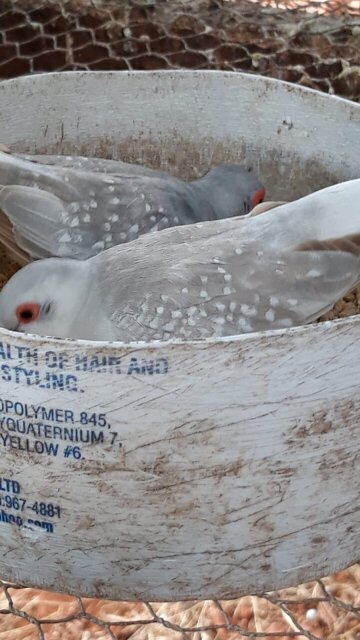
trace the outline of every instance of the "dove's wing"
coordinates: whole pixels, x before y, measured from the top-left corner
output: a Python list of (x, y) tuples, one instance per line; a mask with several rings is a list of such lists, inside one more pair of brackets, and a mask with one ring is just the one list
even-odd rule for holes
[(327, 310), (342, 296), (359, 282), (360, 266), (360, 235), (350, 248), (341, 240), (319, 243), (314, 248), (303, 246), (290, 250), (270, 250), (247, 238), (245, 219), (242, 224), (244, 240), (238, 235), (238, 244), (234, 243), (234, 230), (225, 237), (220, 236), (187, 243), (180, 240), (158, 250), (154, 245), (152, 254), (143, 246), (131, 251), (128, 258), (124, 252), (120, 261), (113, 250), (97, 258), (102, 260), (101, 279), (102, 298), (109, 317), (114, 324), (117, 337), (122, 340), (140, 340), (176, 338), (194, 339), (215, 336), (226, 336), (255, 331), (294, 326), (310, 322)]
[[(181, 181), (169, 176), (122, 175), (95, 173), (79, 170), (35, 164), (0, 152), (0, 184), (6, 185), (0, 191), (0, 206), (14, 226), (21, 247), (35, 257), (51, 255), (84, 259), (94, 255), (107, 248), (135, 239), (140, 235), (168, 227), (192, 222), (199, 203), (194, 196), (190, 187)], [(4, 229), (5, 236), (9, 231), (8, 227)], [(0, 219), (0, 238), (2, 228)]]

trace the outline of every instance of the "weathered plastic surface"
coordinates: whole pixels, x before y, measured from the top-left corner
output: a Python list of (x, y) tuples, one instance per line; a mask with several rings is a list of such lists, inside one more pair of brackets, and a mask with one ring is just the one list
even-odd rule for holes
[[(0, 576), (4, 579), (76, 593), (124, 599), (161, 600), (236, 596), (249, 591), (278, 588), (332, 572), (357, 560), (360, 517), (359, 455), (360, 377), (359, 339), (360, 317), (314, 326), (201, 343), (123, 346), (116, 344), (56, 341), (0, 331)], [(260, 77), (214, 72), (119, 73), (49, 74), (0, 83), (0, 141), (20, 151), (115, 155), (126, 160), (140, 160), (190, 176), (219, 161), (240, 160), (253, 166), (267, 184), (269, 198), (290, 198), (335, 181), (360, 176), (360, 106)]]

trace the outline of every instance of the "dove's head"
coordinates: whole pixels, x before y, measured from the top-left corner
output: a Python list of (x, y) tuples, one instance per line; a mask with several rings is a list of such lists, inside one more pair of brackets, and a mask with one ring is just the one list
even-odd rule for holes
[(265, 197), (265, 188), (256, 176), (252, 173), (239, 165), (233, 164), (225, 164), (216, 166), (209, 171), (205, 176), (196, 182), (200, 187), (206, 191), (209, 201), (216, 212), (218, 219), (225, 218), (247, 214), (257, 205), (263, 201)]
[(87, 284), (89, 275), (86, 262), (55, 258), (51, 258), (30, 263), (20, 270), (9, 280), (0, 292), (0, 326), (10, 330), (54, 337), (78, 337), (73, 334), (72, 326), (83, 312), (89, 291)]

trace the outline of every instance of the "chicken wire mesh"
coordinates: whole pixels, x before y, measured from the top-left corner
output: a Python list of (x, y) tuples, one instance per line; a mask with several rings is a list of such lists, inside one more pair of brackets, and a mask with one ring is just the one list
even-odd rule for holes
[(354, 640), (360, 637), (360, 596), (359, 591), (360, 567), (353, 567), (332, 577), (291, 589), (228, 601), (211, 600), (202, 602), (156, 603), (126, 603), (75, 597), (10, 586), (3, 581), (0, 613), (2, 618), (0, 637), (12, 640), (18, 639), (61, 640), (73, 639), (90, 640), (162, 640), (174, 638), (181, 640), (244, 640), (248, 638), (282, 639), (291, 638), (314, 640)]
[[(336, 94), (356, 100), (360, 98), (360, 0), (265, 0), (263, 5), (245, 0), (156, 0), (113, 1), (87, 0), (55, 2), (51, 0), (0, 0), (0, 79), (28, 73), (61, 70), (139, 70), (172, 69), (176, 68), (241, 70), (264, 74)], [(287, 11), (270, 7), (270, 4), (290, 7)]]
[[(136, 0), (127, 2), (107, 0), (63, 0), (0, 0), (0, 78), (4, 79), (24, 74), (50, 71), (127, 69), (146, 70), (182, 68), (239, 70), (271, 76), (360, 101), (360, 0), (251, 0)], [(62, 640), (73, 638), (85, 640), (188, 638), (192, 640), (230, 640), (250, 638), (286, 638), (344, 640), (360, 639), (360, 567), (356, 565), (325, 579), (278, 592), (246, 596), (237, 600), (171, 603), (117, 602), (61, 595), (0, 582), (0, 638), (7, 640), (33, 639)], [(345, 316), (359, 312), (360, 292), (356, 291), (339, 302), (328, 318)], [(3, 282), (18, 268), (1, 257)]]

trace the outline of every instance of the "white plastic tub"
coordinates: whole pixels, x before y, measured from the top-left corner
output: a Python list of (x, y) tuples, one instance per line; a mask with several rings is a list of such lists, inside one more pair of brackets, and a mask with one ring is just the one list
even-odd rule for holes
[[(236, 596), (249, 591), (278, 588), (325, 574), (356, 561), (359, 546), (360, 358), (359, 339), (360, 317), (324, 324), (228, 339), (185, 344), (131, 345), (62, 341), (0, 331), (0, 576), (4, 579), (76, 593), (124, 599), (161, 600)], [(101, 154), (168, 168), (189, 177), (221, 161), (240, 161), (252, 166), (265, 182), (270, 198), (292, 198), (345, 178), (360, 177), (360, 106), (288, 84), (249, 75), (217, 72), (80, 73), (29, 76), (0, 83), (0, 141), (21, 152)]]

